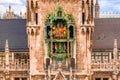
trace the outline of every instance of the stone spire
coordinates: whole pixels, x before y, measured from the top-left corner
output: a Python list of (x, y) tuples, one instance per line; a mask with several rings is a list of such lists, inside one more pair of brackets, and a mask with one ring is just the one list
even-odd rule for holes
[(9, 49), (8, 40), (6, 40), (5, 47), (5, 56), (6, 64), (8, 67), (9, 63)]
[(11, 12), (11, 6), (9, 4), (9, 12)]
[(7, 12), (6, 10), (6, 14), (5, 19), (11, 19), (15, 18), (14, 13), (12, 10), (12, 8), (9, 4), (9, 8)]
[(117, 39), (114, 39), (114, 43), (113, 56), (114, 60), (117, 60), (118, 59), (117, 55), (118, 57), (118, 52), (117, 43)]
[(98, 0), (96, 0), (96, 5), (99, 5)]
[(95, 18), (99, 18), (100, 12), (100, 8), (98, 0), (96, 0), (95, 7)]
[(5, 47), (5, 53), (9, 53), (9, 49), (8, 40), (6, 40)]

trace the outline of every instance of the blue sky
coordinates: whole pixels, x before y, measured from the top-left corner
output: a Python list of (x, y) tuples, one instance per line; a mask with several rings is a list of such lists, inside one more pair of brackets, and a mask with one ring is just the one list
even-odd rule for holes
[(99, 0), (100, 8), (101, 13), (106, 12), (111, 12), (114, 13), (112, 12), (116, 13), (120, 13), (120, 0)]
[[(12, 8), (16, 14), (19, 14), (21, 12), (25, 13), (26, 11), (26, 0), (0, 0), (0, 14), (1, 14), (5, 13), (8, 8), (9, 5), (13, 6), (12, 7)], [(111, 12), (120, 13), (120, 0), (99, 0), (99, 2), (101, 9), (100, 8), (101, 13), (106, 12)]]

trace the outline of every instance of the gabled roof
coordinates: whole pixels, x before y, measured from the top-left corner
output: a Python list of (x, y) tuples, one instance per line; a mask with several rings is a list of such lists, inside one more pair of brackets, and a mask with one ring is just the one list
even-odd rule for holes
[[(1, 20), (0, 21), (0, 50), (4, 50), (5, 46), (5, 40), (8, 39), (10, 51), (25, 51), (27, 50), (28, 52), (27, 42), (28, 44), (27, 40), (26, 25), (26, 20), (24, 19), (3, 19)], [(119, 50), (120, 48), (120, 18), (98, 18), (96, 19), (95, 20), (95, 31), (93, 37), (93, 50), (113, 50), (114, 44), (114, 39), (117, 39), (118, 45)]]
[(1, 19), (0, 22), (0, 51), (3, 51), (5, 47), (5, 43), (6, 39), (8, 39), (8, 43), (9, 45), (10, 51), (26, 51), (27, 50), (28, 51), (27, 43), (27, 39), (26, 26), (26, 20), (24, 19)]
[(61, 71), (59, 71), (58, 75), (57, 73), (54, 79), (52, 80), (66, 80), (65, 77)]
[(99, 19), (95, 19), (95, 30), (93, 38), (93, 49), (96, 50), (113, 50), (114, 46), (114, 39), (117, 39), (118, 43), (118, 48), (120, 48), (120, 18), (97, 18)]

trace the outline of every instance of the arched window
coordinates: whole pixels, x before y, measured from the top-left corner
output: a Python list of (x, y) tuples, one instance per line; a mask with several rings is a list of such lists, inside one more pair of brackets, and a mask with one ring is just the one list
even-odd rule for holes
[(50, 39), (51, 30), (50, 26), (47, 26), (47, 38)]
[(70, 38), (73, 38), (74, 36), (74, 31), (72, 30), (74, 30), (73, 27), (74, 26), (70, 26), (69, 28)]
[(34, 7), (34, 5), (33, 0), (31, 2), (31, 9), (35, 8)]

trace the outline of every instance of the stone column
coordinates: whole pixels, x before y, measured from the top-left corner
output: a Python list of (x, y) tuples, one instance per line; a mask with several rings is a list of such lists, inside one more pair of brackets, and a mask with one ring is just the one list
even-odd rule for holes
[(113, 71), (112, 79), (114, 80), (118, 80), (118, 76), (119, 72), (120, 71), (117, 70)]
[(111, 62), (112, 57), (112, 53), (110, 51), (109, 53), (109, 61)]
[(14, 64), (14, 53), (12, 51), (12, 61)]
[(117, 75), (113, 74), (112, 76), (113, 80), (118, 80)]
[(89, 80), (88, 75), (85, 79), (85, 80)]

